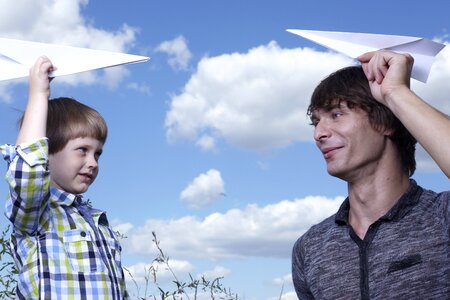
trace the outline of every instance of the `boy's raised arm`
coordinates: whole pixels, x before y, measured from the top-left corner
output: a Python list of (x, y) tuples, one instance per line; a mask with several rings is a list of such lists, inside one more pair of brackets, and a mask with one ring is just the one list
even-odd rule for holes
[(377, 51), (364, 54), (359, 57), (363, 68), (370, 83), (373, 96), (379, 101), (388, 107), (431, 156), (448, 178), (450, 178), (450, 157), (447, 150), (450, 149), (450, 117), (437, 110), (424, 101), (409, 89), (411, 71), (413, 63), (413, 59), (410, 55), (404, 54), (398, 54), (387, 51)]
[(29, 97), (28, 102), (19, 133), (16, 142), (16, 146), (25, 142), (31, 142), (46, 135), (46, 128), (48, 105), (48, 99), (50, 95), (50, 81), (49, 74), (54, 68), (50, 60), (47, 57), (43, 56), (37, 59), (34, 65), (30, 70), (29, 83)]

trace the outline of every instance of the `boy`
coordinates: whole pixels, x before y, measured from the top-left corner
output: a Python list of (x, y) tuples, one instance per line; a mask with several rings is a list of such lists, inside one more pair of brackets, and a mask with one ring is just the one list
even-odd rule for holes
[(30, 71), (29, 84), (29, 99), (15, 146), (7, 145), (1, 147), (2, 153), (8, 164), (6, 178), (10, 187), (10, 193), (6, 207), (6, 215), (13, 224), (11, 242), (14, 258), (19, 270), (19, 277), (16, 292), (16, 299), (128, 299), (120, 257), (121, 247), (108, 223), (105, 213), (92, 208), (82, 198), (81, 194), (86, 192), (98, 174), (98, 163), (107, 135), (107, 127), (104, 120), (98, 112), (72, 99), (62, 98), (49, 101), (50, 89), (49, 73), (54, 69), (51, 62), (47, 57), (39, 57)]

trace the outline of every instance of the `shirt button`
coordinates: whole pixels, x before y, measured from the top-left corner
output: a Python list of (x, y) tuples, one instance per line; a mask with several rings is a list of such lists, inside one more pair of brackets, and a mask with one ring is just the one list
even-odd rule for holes
[(108, 259), (111, 259), (112, 258), (111, 254), (108, 253), (107, 255)]
[(81, 231), (80, 235), (83, 237), (86, 237), (86, 232), (85, 231)]

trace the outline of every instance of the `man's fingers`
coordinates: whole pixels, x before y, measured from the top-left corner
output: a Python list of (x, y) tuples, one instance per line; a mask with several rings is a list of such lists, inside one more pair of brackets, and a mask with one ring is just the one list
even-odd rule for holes
[(357, 58), (361, 63), (366, 76), (369, 81), (375, 81), (380, 85), (388, 71), (389, 63), (384, 56), (380, 51), (375, 51), (371, 52), (367, 52)]
[(376, 51), (371, 51), (373, 52), (368, 52), (361, 55), (356, 58), (362, 63), (366, 63), (369, 62), (376, 53)]

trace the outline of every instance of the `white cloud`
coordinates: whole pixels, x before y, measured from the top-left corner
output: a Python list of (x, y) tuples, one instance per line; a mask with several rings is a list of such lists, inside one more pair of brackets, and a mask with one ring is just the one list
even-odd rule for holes
[(277, 286), (282, 287), (293, 286), (292, 279), (292, 274), (290, 273), (281, 277), (275, 278), (272, 280), (272, 284)]
[[(169, 259), (169, 265), (171, 270), (164, 264), (153, 261), (152, 263), (142, 263), (142, 262), (129, 266), (125, 267), (125, 278), (128, 292), (133, 296), (139, 297), (148, 296), (154, 293), (159, 294), (157, 287), (159, 286), (169, 290), (170, 286), (174, 291), (174, 286), (173, 281), (188, 282), (188, 274), (192, 272), (194, 268), (192, 264), (187, 261), (175, 260)], [(148, 294), (144, 295), (146, 291)]]
[(13, 99), (13, 95), (9, 87), (11, 83), (7, 82), (0, 82), (0, 98), (3, 102), (7, 103), (11, 103)]
[(146, 95), (150, 95), (151, 93), (151, 91), (150, 86), (144, 83), (139, 84), (135, 82), (131, 83), (130, 82), (127, 86), (128, 89), (133, 90), (139, 93)]
[(267, 299), (269, 300), (298, 300), (298, 298), (295, 292), (293, 290), (292, 292), (288, 292), (281, 295), (281, 297), (273, 297)]
[(224, 186), (224, 182), (219, 171), (212, 169), (205, 173), (201, 174), (197, 177), (182, 191), (180, 195), (180, 199), (188, 204), (189, 207), (194, 208), (201, 208), (206, 206), (214, 202), (224, 195), (225, 191)]
[(112, 228), (113, 226), (114, 231), (118, 232), (121, 236), (125, 237), (129, 236), (128, 235), (134, 227), (134, 225), (130, 223), (123, 223), (116, 219), (114, 219), (111, 223)]
[(200, 273), (198, 277), (204, 276), (207, 279), (211, 280), (217, 278), (225, 277), (231, 273), (232, 272), (228, 269), (222, 266), (215, 266), (214, 269), (202, 272)]
[(196, 145), (200, 147), (203, 150), (207, 151), (216, 149), (216, 140), (212, 137), (206, 134), (202, 136), (197, 140)]
[[(201, 280), (202, 276), (209, 281), (227, 276), (231, 273), (230, 270), (221, 266), (216, 266), (211, 270), (202, 272), (195, 275), (195, 268), (190, 262), (182, 260), (177, 260), (169, 259), (168, 265), (154, 261), (151, 263), (146, 263), (140, 262), (130, 266), (125, 267), (125, 278), (128, 292), (134, 297), (142, 297), (159, 294), (158, 286), (159, 287), (166, 291), (174, 291), (176, 288), (174, 281), (181, 283), (188, 283), (194, 280)], [(200, 288), (197, 299), (210, 299), (210, 294), (202, 294)], [(185, 291), (190, 294), (193, 290), (188, 288)]]
[(174, 142), (180, 139), (194, 140), (201, 148), (204, 144), (202, 140), (206, 135), (212, 145), (211, 139), (223, 139), (232, 144), (242, 148), (260, 151), (285, 146), (295, 140), (311, 140), (311, 133), (306, 116), (307, 103), (314, 87), (323, 77), (336, 69), (350, 64), (352, 61), (340, 55), (318, 52), (308, 49), (282, 49), (275, 42), (252, 49), (245, 53), (236, 53), (204, 58), (200, 61), (195, 72), (185, 86), (182, 93), (172, 97), (170, 109), (166, 116), (166, 133), (169, 141)]
[(182, 36), (179, 36), (174, 39), (169, 41), (165, 41), (158, 45), (155, 50), (161, 52), (168, 54), (169, 58), (169, 64), (173, 69), (178, 70), (187, 70), (191, 59), (192, 55), (188, 48), (186, 39)]
[[(166, 135), (170, 143), (183, 139), (190, 140), (204, 150), (216, 149), (218, 140), (223, 139), (228, 143), (244, 149), (262, 151), (285, 146), (295, 141), (311, 141), (312, 134), (306, 116), (306, 108), (313, 89), (319, 81), (330, 73), (354, 62), (337, 54), (326, 52), (318, 52), (308, 48), (282, 49), (274, 42), (251, 49), (246, 53), (236, 53), (204, 58), (199, 62), (197, 69), (185, 86), (183, 92), (172, 97), (170, 109), (165, 116)], [(450, 114), (450, 103), (447, 96), (450, 92), (450, 48), (446, 46), (437, 57), (430, 74), (428, 82), (425, 84), (412, 80), (412, 89), (428, 102), (446, 114)], [(419, 149), (417, 158), (419, 169), (428, 168), (436, 169), (430, 157)]]
[[(95, 27), (92, 22), (84, 18), (81, 12), (82, 7), (88, 5), (88, 0), (57, 1), (53, 0), (32, 1), (22, 0), (3, 0), (0, 12), (0, 29), (3, 37), (20, 39), (89, 48), (122, 52), (126, 52), (135, 40), (137, 29), (124, 24), (117, 31), (108, 31)], [(70, 76), (59, 77), (58, 81), (73, 85), (80, 84), (102, 84), (113, 89), (128, 73), (125, 68), (106, 69), (102, 72), (91, 72)], [(6, 97), (1, 98), (6, 101)]]
[(412, 89), (420, 96), (432, 105), (450, 115), (450, 104), (447, 96), (450, 92), (450, 85), (447, 83), (450, 82), (450, 50), (449, 43), (446, 43), (447, 45), (436, 57), (426, 84), (413, 80), (412, 81)]
[[(142, 284), (148, 279), (154, 280), (151, 270), (155, 270), (156, 275), (156, 279), (158, 283), (166, 283), (170, 282), (174, 279), (172, 274), (165, 264), (156, 262), (148, 263), (143, 263), (141, 262), (125, 268), (131, 273), (133, 278), (138, 284)], [(170, 269), (176, 274), (187, 274), (193, 271), (194, 269), (193, 265), (187, 261), (170, 259), (169, 262)], [(127, 273), (129, 279), (132, 279)]]
[[(450, 115), (450, 102), (448, 98), (450, 94), (450, 85), (448, 84), (450, 81), (450, 49), (448, 41), (446, 46), (437, 56), (431, 70), (430, 75), (426, 84), (413, 80), (411, 84), (412, 89), (421, 97), (431, 105), (448, 115)], [(434, 171), (439, 169), (437, 165), (421, 146), (418, 145), (416, 153), (417, 169), (424, 171)]]
[(343, 196), (332, 199), (311, 196), (303, 199), (298, 199), (290, 201), (286, 200), (261, 207), (255, 204), (251, 204), (242, 209), (232, 209), (224, 213), (213, 213), (200, 220), (191, 216), (168, 220), (150, 219), (143, 224), (130, 231), (127, 239), (122, 240), (124, 251), (154, 257), (156, 251), (147, 245), (153, 239), (152, 231), (156, 231), (162, 249), (172, 257), (181, 258), (202, 258), (215, 259), (237, 257), (281, 257), (286, 258), (290, 257), (293, 244), (310, 226), (335, 213), (343, 200)]
[(86, 47), (115, 51), (120, 51), (125, 49), (134, 41), (137, 30), (124, 23), (118, 31), (112, 32), (94, 27), (91, 22), (83, 17), (80, 9), (88, 4), (88, 0), (59, 1), (49, 0), (45, 0), (37, 2), (32, 2), (25, 0), (4, 0), (1, 5), (9, 9), (2, 9), (0, 13), (0, 27), (2, 30), (2, 36), (6, 37), (23, 39), (67, 45)]

